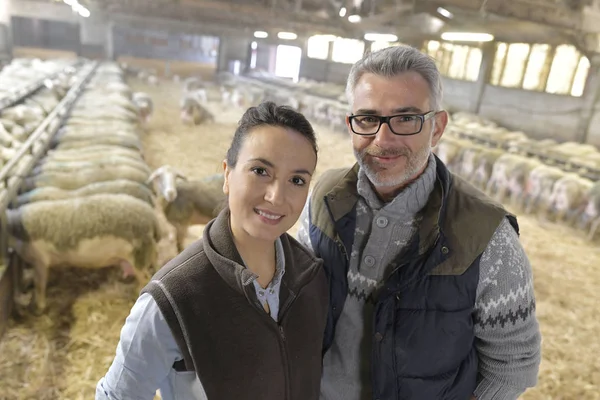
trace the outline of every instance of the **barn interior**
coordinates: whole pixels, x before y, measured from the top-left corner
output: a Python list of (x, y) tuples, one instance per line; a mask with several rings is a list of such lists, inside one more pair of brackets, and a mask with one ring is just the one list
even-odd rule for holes
[[(519, 217), (521, 239), (534, 271), (537, 316), (543, 337), (539, 383), (521, 397), (526, 400), (600, 399), (600, 228), (600, 0), (0, 0), (0, 399), (89, 399), (113, 360), (121, 328), (140, 291), (139, 282), (122, 279), (121, 267), (93, 268), (83, 265), (49, 269), (46, 312), (38, 315), (20, 310), (20, 304), (31, 296), (31, 267), (16, 250), (9, 229), (8, 213), (37, 200), (27, 194), (43, 186), (38, 176), (48, 174), (65, 183), (38, 202), (64, 201), (95, 177), (94, 172), (44, 170), (60, 150), (85, 153), (81, 143), (94, 147), (94, 140), (117, 129), (129, 133), (100, 143), (136, 152), (144, 168), (117, 167), (139, 181), (136, 193), (148, 194), (163, 234), (158, 244), (158, 266), (177, 255), (177, 228), (159, 204), (157, 186), (147, 182), (150, 172), (168, 164), (190, 180), (208, 178), (222, 172), (222, 162), (240, 117), (247, 108), (266, 98), (301, 110), (316, 127), (320, 151), (314, 183), (324, 170), (352, 165), (355, 161), (344, 119), (348, 111), (344, 90), (350, 67), (366, 53), (391, 46), (410, 45), (433, 57), (443, 78), (443, 107), (452, 117), (436, 153), (450, 168), (500, 200)], [(193, 84), (202, 92), (203, 113), (192, 114), (193, 124), (183, 117), (182, 99)], [(541, 165), (551, 167), (555, 177), (532, 199), (533, 170)], [(507, 154), (517, 157), (520, 167), (511, 171), (523, 178), (511, 181), (510, 166), (500, 171), (498, 159)], [(204, 225), (192, 223), (185, 235), (185, 246), (201, 237)], [(59, 220), (55, 230), (69, 233), (69, 224)], [(86, 130), (86, 140), (68, 138)], [(148, 269), (140, 279), (144, 284), (153, 272)], [(494, 180), (496, 192), (486, 182)]]

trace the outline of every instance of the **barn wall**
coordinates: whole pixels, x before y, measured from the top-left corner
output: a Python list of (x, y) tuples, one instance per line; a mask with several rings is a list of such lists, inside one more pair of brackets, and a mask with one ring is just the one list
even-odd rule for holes
[[(484, 87), (479, 110), (479, 114), (495, 121), (500, 125), (513, 130), (520, 130), (535, 138), (554, 138), (560, 141), (572, 140), (579, 141), (581, 135), (578, 129), (583, 103), (583, 98), (506, 88), (488, 84)], [(447, 78), (443, 78), (444, 90), (444, 107), (451, 111), (472, 110), (476, 109), (477, 83)], [(351, 65), (303, 57), (299, 76), (309, 79), (345, 84)], [(600, 146), (600, 109), (593, 114), (590, 126), (590, 131), (587, 141)]]
[(150, 58), (199, 62), (205, 64), (216, 64), (216, 59), (219, 39), (215, 37), (165, 31), (132, 27), (121, 25), (113, 25), (113, 45), (115, 56), (126, 56), (144, 58)]
[(0, 60), (9, 59), (11, 55), (12, 51), (12, 38), (10, 34), (10, 15), (9, 4), (8, 0), (0, 0)]
[[(88, 18), (82, 18), (77, 14), (72, 12), (71, 8), (63, 3), (45, 2), (33, 2), (24, 0), (14, 1), (0, 0), (0, 4), (5, 1), (9, 8), (9, 12), (12, 17), (25, 18), (36, 20), (53, 21), (53, 24), (46, 23), (54, 33), (58, 33), (65, 28), (64, 22), (78, 26), (78, 34), (77, 38), (78, 42), (77, 48), (71, 43), (68, 48), (83, 56), (93, 58), (103, 58), (106, 54), (108, 21), (105, 15), (95, 10), (91, 9), (91, 16)], [(65, 46), (57, 46), (53, 44), (44, 43), (41, 48), (56, 49), (64, 49)], [(65, 37), (65, 42), (73, 42), (72, 31), (69, 32), (70, 37)]]
[(14, 46), (25, 47), (51, 49), (69, 51), (79, 54), (80, 50), (80, 26), (76, 23), (25, 17), (13, 16), (11, 20), (13, 42)]

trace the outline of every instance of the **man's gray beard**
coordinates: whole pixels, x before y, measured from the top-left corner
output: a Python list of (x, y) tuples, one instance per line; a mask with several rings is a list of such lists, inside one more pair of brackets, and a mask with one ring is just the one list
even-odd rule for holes
[[(368, 164), (364, 160), (367, 154), (365, 149), (361, 152), (354, 149), (355, 156), (360, 167), (365, 173), (371, 183), (377, 187), (397, 187), (402, 186), (415, 177), (427, 164), (431, 150), (431, 146), (425, 146), (416, 153), (408, 153), (404, 152), (402, 156), (407, 158), (407, 165), (403, 173), (396, 176), (387, 176), (384, 178), (381, 173), (375, 170)], [(382, 170), (383, 174), (387, 172), (386, 170)]]

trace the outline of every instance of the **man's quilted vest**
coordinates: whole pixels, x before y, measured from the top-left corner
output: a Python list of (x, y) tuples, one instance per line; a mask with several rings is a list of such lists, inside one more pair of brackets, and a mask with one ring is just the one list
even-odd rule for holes
[[(450, 173), (438, 158), (436, 184), (427, 204), (420, 213), (423, 219), (408, 252), (395, 262), (400, 266), (390, 274), (377, 298), (372, 331), (372, 376), (373, 400), (436, 400), (445, 399), (468, 400), (476, 387), (478, 360), (474, 346), (473, 313), (479, 276), (479, 259), (503, 218), (507, 217), (518, 234), (518, 225), (515, 217), (462, 179)], [(317, 256), (322, 258), (329, 282), (330, 302), (324, 341), (323, 354), (329, 349), (348, 292), (347, 273), (349, 265), (348, 255), (353, 243), (358, 194), (356, 188), (358, 165), (352, 168), (327, 171), (315, 186), (310, 202), (310, 239)]]

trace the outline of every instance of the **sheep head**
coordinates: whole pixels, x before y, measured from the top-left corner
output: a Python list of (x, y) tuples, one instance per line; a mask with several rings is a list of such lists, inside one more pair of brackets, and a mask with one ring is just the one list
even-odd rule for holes
[(169, 165), (163, 165), (151, 173), (151, 174), (146, 182), (148, 184), (153, 184), (156, 194), (168, 202), (174, 201), (177, 196), (176, 179), (179, 178), (183, 180), (188, 180), (181, 172)]

